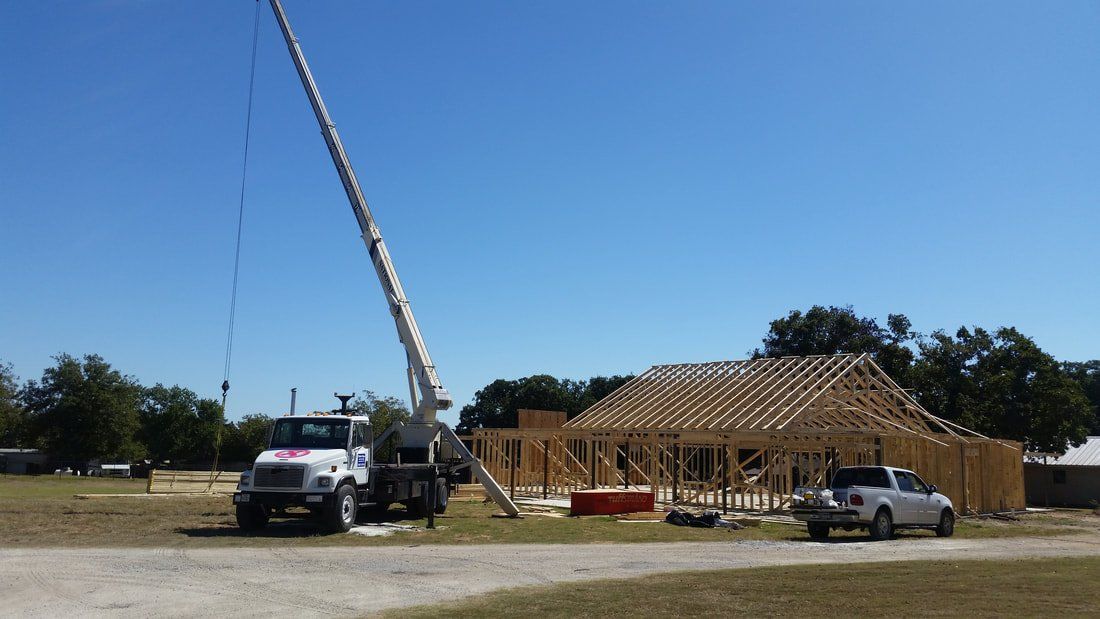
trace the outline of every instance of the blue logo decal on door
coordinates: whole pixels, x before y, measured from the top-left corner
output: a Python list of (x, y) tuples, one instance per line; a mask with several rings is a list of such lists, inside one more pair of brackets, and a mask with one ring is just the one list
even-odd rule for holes
[(358, 468), (362, 468), (366, 466), (366, 461), (367, 457), (365, 453), (360, 453), (357, 455), (356, 466)]

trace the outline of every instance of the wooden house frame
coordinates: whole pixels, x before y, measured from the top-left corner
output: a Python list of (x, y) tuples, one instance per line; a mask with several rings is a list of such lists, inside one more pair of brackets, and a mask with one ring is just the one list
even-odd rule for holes
[(986, 437), (929, 413), (880, 369), (868, 355), (836, 355), (653, 366), (559, 428), (481, 429), (473, 431), (472, 448), (492, 475), (516, 494), (565, 494), (571, 490), (602, 487), (639, 487), (655, 491), (658, 501), (725, 508), (783, 510), (796, 486), (825, 485), (836, 467), (857, 464), (881, 464), (913, 469), (951, 498), (961, 513), (998, 511), (1024, 507), (1022, 447), (1019, 443)]

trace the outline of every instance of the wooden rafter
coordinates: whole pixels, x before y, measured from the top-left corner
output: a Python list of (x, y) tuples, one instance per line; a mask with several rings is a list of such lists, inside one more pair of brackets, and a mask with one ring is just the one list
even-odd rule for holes
[(868, 432), (911, 435), (947, 434), (954, 436), (976, 433), (931, 415), (882, 371), (867, 354), (778, 358), (653, 366), (563, 426), (565, 430), (664, 432), (705, 431), (758, 432)]

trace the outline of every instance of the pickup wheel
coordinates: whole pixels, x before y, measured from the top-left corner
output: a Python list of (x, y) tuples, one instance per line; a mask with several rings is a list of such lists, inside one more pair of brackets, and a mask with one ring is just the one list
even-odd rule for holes
[(269, 518), (268, 514), (263, 505), (257, 504), (238, 504), (236, 507), (236, 518), (239, 528), (244, 531), (253, 531), (262, 529), (267, 525)]
[(955, 520), (953, 510), (949, 508), (942, 511), (939, 522), (936, 528), (935, 532), (938, 537), (948, 537), (953, 536)]
[(826, 524), (811, 522), (807, 523), (809, 535), (811, 539), (820, 540), (824, 540), (828, 538), (830, 533), (830, 526)]
[(447, 508), (449, 496), (449, 488), (446, 479), (436, 479), (436, 495), (435, 514), (444, 514)]
[(350, 484), (343, 484), (335, 492), (333, 504), (326, 509), (322, 515), (324, 528), (333, 533), (350, 531), (356, 520), (358, 505), (355, 488)]
[(889, 512), (884, 508), (880, 508), (876, 513), (869, 527), (869, 532), (872, 539), (878, 541), (890, 539), (893, 535), (893, 526), (892, 519)]

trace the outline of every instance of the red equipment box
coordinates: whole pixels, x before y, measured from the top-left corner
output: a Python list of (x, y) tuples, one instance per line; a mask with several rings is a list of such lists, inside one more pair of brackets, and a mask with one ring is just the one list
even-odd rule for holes
[(597, 489), (571, 492), (570, 509), (571, 515), (606, 515), (650, 511), (654, 511), (654, 493), (634, 490)]

